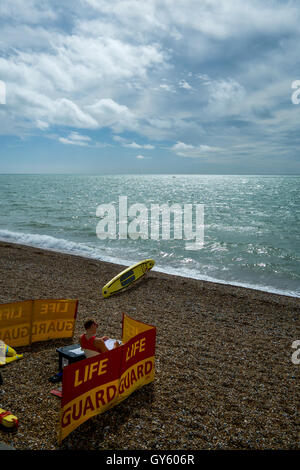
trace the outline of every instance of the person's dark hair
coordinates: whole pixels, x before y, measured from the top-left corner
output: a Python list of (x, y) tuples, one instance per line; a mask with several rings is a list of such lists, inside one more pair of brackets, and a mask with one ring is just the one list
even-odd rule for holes
[(84, 322), (84, 327), (86, 330), (90, 328), (95, 322), (95, 320), (93, 319), (89, 319)]

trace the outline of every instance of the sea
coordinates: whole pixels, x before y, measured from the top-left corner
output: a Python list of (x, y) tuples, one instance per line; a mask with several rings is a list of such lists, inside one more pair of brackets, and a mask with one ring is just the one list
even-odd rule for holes
[[(0, 179), (0, 240), (111, 262), (127, 266), (147, 258), (155, 259), (153, 270), (192, 278), (246, 287), (296, 297), (300, 297), (300, 175), (131, 175), (67, 174), (1, 174)], [(183, 216), (182, 235), (177, 231), (175, 237), (175, 217), (171, 209), (174, 204), (184, 213), (184, 208), (189, 206), (193, 225), (186, 231)], [(170, 207), (170, 220), (160, 215), (154, 238), (152, 227), (152, 207)], [(124, 212), (122, 221), (120, 200), (127, 203), (128, 228), (133, 221), (137, 230), (134, 238), (129, 230), (124, 232)], [(195, 249), (188, 249), (188, 241), (199, 230), (202, 234), (202, 244), (195, 244)], [(202, 233), (200, 229), (201, 219), (197, 220), (197, 207), (202, 209)], [(101, 238), (98, 229), (102, 227)], [(107, 229), (105, 236), (105, 220)]]

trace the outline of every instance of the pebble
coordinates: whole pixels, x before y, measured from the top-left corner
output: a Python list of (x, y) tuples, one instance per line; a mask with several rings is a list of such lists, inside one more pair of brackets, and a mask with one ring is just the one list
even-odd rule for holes
[(79, 306), (73, 343), (81, 332), (84, 320), (95, 314), (100, 325), (98, 333), (121, 338), (121, 321), (123, 312), (136, 319), (157, 326), (156, 356), (156, 373), (154, 382), (138, 390), (117, 406), (87, 421), (75, 430), (59, 445), (57, 440), (60, 400), (49, 393), (53, 386), (47, 381), (57, 370), (58, 360), (56, 348), (73, 342), (63, 339), (16, 348), (25, 358), (1, 368), (3, 381), (0, 406), (17, 415), (20, 421), (17, 433), (7, 433), (0, 430), (0, 440), (21, 450), (93, 449), (97, 450), (134, 449), (299, 449), (296, 415), (299, 393), (299, 370), (288, 359), (293, 351), (289, 347), (295, 339), (295, 318), (299, 318), (300, 300), (238, 287), (221, 285), (197, 280), (190, 280), (157, 272), (149, 273), (147, 281), (108, 299), (101, 298), (101, 287), (124, 268), (121, 266), (83, 258), (0, 242), (0, 290), (2, 303), (35, 298), (78, 298)]

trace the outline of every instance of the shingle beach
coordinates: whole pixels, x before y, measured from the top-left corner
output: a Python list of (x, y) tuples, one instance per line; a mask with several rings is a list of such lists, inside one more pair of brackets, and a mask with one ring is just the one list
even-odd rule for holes
[[(0, 303), (32, 299), (67, 298), (79, 300), (74, 338), (35, 343), (30, 346), (16, 348), (17, 352), (24, 354), (24, 358), (0, 368), (4, 383), (0, 388), (0, 407), (10, 411), (20, 419), (17, 432), (8, 432), (0, 427), (0, 441), (21, 450), (37, 450), (74, 449), (99, 450), (128, 449), (132, 450), (215, 449), (299, 449), (299, 388), (300, 366), (292, 362), (292, 342), (300, 339), (300, 299), (249, 289), (185, 278), (152, 271), (139, 284), (105, 300), (101, 293), (102, 286), (122, 270), (125, 266), (30, 247), (0, 242)], [(155, 381), (136, 391), (118, 406), (85, 422), (58, 445), (57, 439), (60, 399), (49, 393), (53, 386), (48, 379), (59, 370), (57, 347), (78, 342), (78, 337), (83, 331), (83, 321), (92, 316), (99, 322), (98, 334), (121, 338), (122, 313), (157, 327)]]

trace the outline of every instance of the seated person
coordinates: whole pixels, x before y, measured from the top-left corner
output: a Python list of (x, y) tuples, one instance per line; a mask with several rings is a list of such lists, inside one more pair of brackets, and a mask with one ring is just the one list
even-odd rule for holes
[[(100, 337), (96, 337), (96, 333), (98, 326), (94, 319), (90, 319), (84, 322), (84, 327), (87, 333), (80, 335), (80, 346), (84, 351), (87, 358), (105, 352), (109, 350), (105, 344), (105, 342), (110, 338), (106, 336)], [(118, 341), (115, 341), (114, 348), (121, 346)]]

